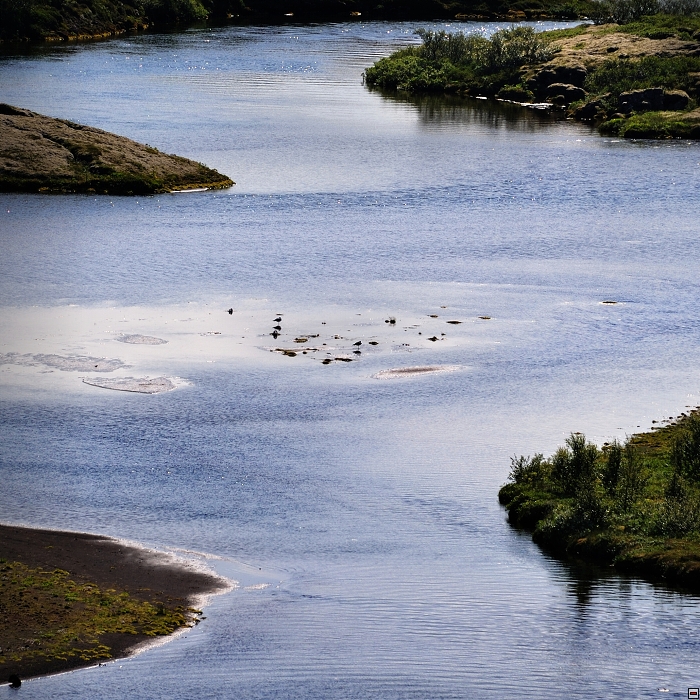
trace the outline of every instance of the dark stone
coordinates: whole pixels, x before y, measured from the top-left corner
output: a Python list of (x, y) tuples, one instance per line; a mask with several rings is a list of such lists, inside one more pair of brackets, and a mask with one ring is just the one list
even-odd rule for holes
[(580, 106), (574, 111), (573, 116), (578, 119), (585, 120), (599, 119), (605, 117), (605, 108), (602, 99), (596, 99), (584, 104)]
[(546, 90), (547, 97), (552, 98), (562, 96), (564, 104), (569, 104), (584, 99), (587, 95), (586, 91), (571, 84), (561, 83), (553, 83), (548, 86)]
[(687, 93), (681, 90), (670, 90), (664, 92), (663, 99), (663, 109), (673, 111), (680, 111), (687, 108), (689, 101), (689, 97)]
[(13, 674), (9, 676), (8, 680), (11, 688), (17, 688), (21, 687), (22, 682), (18, 675), (14, 674)]
[(536, 93), (541, 93), (554, 83), (561, 83), (574, 86), (574, 87), (583, 88), (587, 74), (587, 70), (581, 66), (559, 66), (555, 68), (547, 68), (542, 70), (527, 82), (528, 89)]
[(663, 109), (664, 105), (664, 92), (662, 88), (648, 88), (621, 93), (618, 98), (618, 108), (620, 112), (627, 114), (633, 112), (657, 111)]
[(28, 110), (21, 109), (5, 103), (0, 103), (0, 114), (4, 115), (15, 116), (33, 116), (33, 113)]

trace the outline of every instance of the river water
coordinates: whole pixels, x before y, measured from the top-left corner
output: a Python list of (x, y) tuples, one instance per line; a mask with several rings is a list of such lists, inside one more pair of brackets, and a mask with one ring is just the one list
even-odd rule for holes
[[(7, 522), (98, 532), (177, 551), (208, 553), (207, 564), (239, 582), (238, 588), (209, 602), (204, 623), (173, 642), (105, 667), (24, 683), (26, 698), (562, 698), (687, 697), (687, 687), (700, 685), (697, 599), (600, 571), (584, 570), (547, 558), (524, 535), (510, 530), (496, 496), (514, 454), (550, 453), (575, 429), (599, 443), (639, 430), (700, 403), (698, 282), (700, 146), (689, 142), (624, 142), (599, 136), (584, 125), (481, 102), (410, 101), (367, 91), (361, 70), (414, 38), (412, 24), (357, 24), (214, 29), (63, 47), (0, 59), (0, 100), (106, 129), (203, 162), (237, 180), (232, 190), (135, 198), (0, 195), (0, 420), (2, 425), (0, 517)], [(152, 395), (109, 390), (85, 382), (167, 376), (177, 389)], [(419, 365), (443, 370), (411, 376), (378, 372)], [(163, 344), (120, 342), (141, 335), (168, 341)]]

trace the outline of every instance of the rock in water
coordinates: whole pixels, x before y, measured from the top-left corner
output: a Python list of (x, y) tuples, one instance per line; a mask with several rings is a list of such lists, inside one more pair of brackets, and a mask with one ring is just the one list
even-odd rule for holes
[(142, 195), (182, 190), (227, 188), (234, 184), (232, 180), (212, 169), (182, 157), (162, 153), (155, 148), (95, 128), (45, 116), (23, 109), (0, 103), (0, 191), (43, 192), (82, 192), (102, 194)]

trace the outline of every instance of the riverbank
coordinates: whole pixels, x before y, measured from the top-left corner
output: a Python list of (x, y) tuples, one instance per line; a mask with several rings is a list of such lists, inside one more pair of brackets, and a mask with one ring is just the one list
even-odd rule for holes
[(155, 148), (94, 128), (50, 117), (0, 103), (0, 191), (10, 192), (81, 193), (128, 195), (143, 195), (198, 188), (219, 189), (231, 187), (234, 183), (226, 176), (199, 163), (177, 156), (162, 153)]
[(130, 546), (113, 539), (97, 535), (0, 525), (0, 681), (5, 682), (13, 673), (23, 678), (70, 670), (125, 656), (147, 641), (197, 623), (200, 612), (194, 607), (202, 596), (223, 591), (228, 586), (222, 579), (176, 562), (166, 555)]
[(506, 508), (510, 524), (531, 532), (536, 543), (557, 556), (579, 558), (651, 580), (675, 585), (700, 594), (700, 409), (670, 420), (652, 431), (632, 436), (625, 444), (605, 443), (600, 450), (578, 433), (572, 434), (563, 447), (547, 460), (542, 455), (514, 458), (509, 482), (499, 491), (499, 500)]
[(423, 46), (405, 48), (376, 63), (364, 72), (368, 87), (392, 91), (486, 97), (564, 110), (572, 118), (595, 123), (602, 133), (631, 138), (700, 138), (700, 114), (697, 109), (700, 92), (700, 18), (659, 14), (625, 24), (582, 25), (576, 28), (539, 33), (525, 26), (496, 32), (490, 40), (477, 36), (422, 32)]
[(220, 24), (269, 24), (391, 20), (395, 21), (418, 20), (441, 20), (513, 21), (547, 19), (574, 19), (589, 16), (596, 6), (591, 0), (471, 0), (386, 0), (380, 4), (372, 0), (182, 0), (176, 3), (168, 0), (136, 0), (125, 3), (114, 0), (82, 0), (72, 3), (51, 3), (46, 0), (28, 0), (22, 3), (0, 0), (0, 16), (4, 17), (0, 29), (0, 42), (58, 42), (103, 38), (145, 30), (154, 31)]

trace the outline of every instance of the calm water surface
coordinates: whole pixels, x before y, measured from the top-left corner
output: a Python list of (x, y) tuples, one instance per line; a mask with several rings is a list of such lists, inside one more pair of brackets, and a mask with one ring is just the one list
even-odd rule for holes
[[(2, 425), (0, 515), (4, 521), (104, 533), (160, 547), (210, 553), (209, 565), (240, 582), (237, 589), (210, 602), (205, 623), (172, 643), (102, 668), (25, 683), (26, 698), (622, 698), (687, 697), (687, 687), (700, 685), (697, 599), (547, 559), (528, 539), (510, 529), (495, 497), (514, 453), (552, 452), (573, 429), (600, 443), (700, 404), (700, 316), (698, 300), (700, 145), (689, 143), (627, 143), (599, 137), (585, 126), (477, 102), (414, 101), (383, 96), (363, 88), (360, 73), (377, 58), (415, 40), (408, 23), (205, 30), (60, 48), (0, 60), (0, 100), (109, 130), (205, 162), (237, 180), (232, 191), (143, 198), (0, 196), (0, 420)], [(81, 382), (83, 377), (180, 377), (177, 391), (151, 396), (104, 390)], [(374, 377), (384, 369), (441, 365), (454, 371), (383, 380)], [(96, 373), (88, 361), (68, 372), (65, 357), (116, 359), (111, 372)], [(124, 334), (154, 335), (169, 342), (158, 346), (115, 342)], [(269, 336), (280, 313), (281, 336)]]

